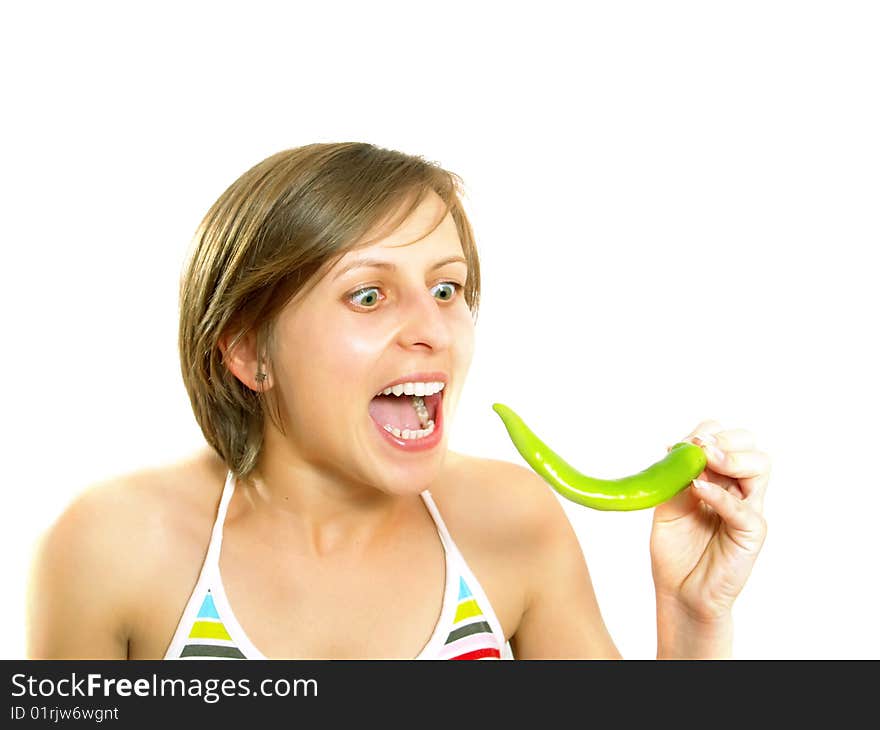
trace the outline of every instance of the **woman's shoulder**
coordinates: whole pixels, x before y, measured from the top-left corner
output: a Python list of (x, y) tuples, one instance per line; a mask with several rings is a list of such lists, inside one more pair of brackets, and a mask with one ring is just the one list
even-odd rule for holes
[(496, 546), (530, 550), (549, 532), (559, 528), (567, 519), (556, 497), (545, 481), (529, 468), (508, 461), (450, 452), (444, 472), (443, 483), (438, 489), (432, 491), (445, 518), (465, 534), (472, 533), (483, 542), (491, 540)]
[[(514, 656), (521, 658), (557, 658), (581, 656), (614, 657), (619, 654), (604, 625), (578, 538), (558, 496), (539, 475), (527, 467), (504, 461), (456, 455), (450, 462), (438, 505), (455, 540), (486, 590), (513, 649)], [(559, 613), (559, 605), (571, 607), (571, 611)]]
[[(218, 465), (207, 452), (202, 451), (173, 463), (148, 466), (92, 483), (79, 490), (45, 529), (35, 543), (29, 579), (29, 656), (66, 654), (85, 657), (84, 650), (100, 656), (101, 633), (106, 651), (124, 646), (144, 608), (143, 596), (170, 570), (176, 570), (181, 554), (204, 552), (210, 530), (224, 476), (217, 485)], [(69, 621), (91, 629), (88, 647), (75, 646), (57, 632)]]
[(124, 549), (136, 553), (142, 550), (158, 551), (184, 537), (186, 526), (212, 519), (224, 478), (222, 462), (203, 449), (175, 462), (145, 466), (92, 483), (76, 493), (48, 530), (62, 537), (83, 539), (88, 536), (105, 550)]
[(455, 542), (486, 592), (508, 638), (517, 634), (526, 611), (547, 572), (547, 566), (558, 560), (557, 544), (561, 535), (566, 544), (562, 548), (569, 553), (577, 548), (573, 532), (559, 501), (546, 483), (532, 469), (510, 462), (449, 452), (441, 480), (430, 491), (447, 527)]

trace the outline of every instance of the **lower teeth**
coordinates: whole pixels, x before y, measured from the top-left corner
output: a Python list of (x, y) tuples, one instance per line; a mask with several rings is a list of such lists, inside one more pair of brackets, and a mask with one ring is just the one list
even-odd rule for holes
[(387, 424), (383, 428), (396, 437), (408, 440), (417, 440), (425, 437), (433, 433), (435, 425), (433, 420), (428, 420), (427, 428), (418, 430), (405, 429), (402, 431)]

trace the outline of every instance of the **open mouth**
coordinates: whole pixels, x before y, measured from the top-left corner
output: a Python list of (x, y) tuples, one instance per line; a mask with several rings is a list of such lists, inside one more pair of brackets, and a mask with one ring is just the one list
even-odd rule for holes
[(435, 419), (439, 410), (445, 383), (429, 382), (403, 383), (387, 388), (372, 399), (369, 405), (369, 412), (372, 419), (382, 428), (399, 439), (416, 441), (430, 436), (434, 431), (436, 424)]

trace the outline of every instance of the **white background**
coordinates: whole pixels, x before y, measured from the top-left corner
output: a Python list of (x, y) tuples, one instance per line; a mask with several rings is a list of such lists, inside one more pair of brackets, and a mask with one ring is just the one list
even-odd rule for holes
[[(33, 540), (78, 490), (102, 478), (181, 456), (202, 445), (179, 375), (176, 346), (178, 276), (190, 238), (209, 204), (244, 170), (275, 151), (318, 141), (368, 141), (435, 160), (464, 177), (484, 269), (475, 358), (451, 436), (451, 449), (523, 464), (490, 404), (506, 402), (575, 467), (598, 476), (620, 476), (648, 466), (705, 417), (752, 431), (774, 464), (766, 503), (769, 537), (735, 609), (735, 656), (742, 658), (878, 658), (878, 454), (877, 250), (880, 239), (880, 25), (874, 3), (836, 2), (391, 3), (49, 3), (5, 4), (0, 23), (2, 162), (3, 463), (1, 657), (23, 656), (24, 591)], [(599, 513), (565, 502), (584, 549), (606, 622), (624, 657), (649, 659), (655, 651), (655, 632), (648, 546), (651, 512)]]

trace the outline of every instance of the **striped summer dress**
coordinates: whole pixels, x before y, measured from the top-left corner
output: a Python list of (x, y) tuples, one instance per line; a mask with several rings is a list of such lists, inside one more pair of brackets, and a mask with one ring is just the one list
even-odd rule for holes
[[(427, 489), (421, 495), (437, 527), (445, 552), (446, 582), (442, 609), (433, 634), (416, 659), (512, 659), (512, 653), (493, 609), (485, 593), (449, 534), (430, 493)], [(235, 487), (235, 478), (230, 470), (223, 490), (208, 549), (199, 577), (165, 654), (164, 659), (267, 659), (250, 640), (237, 620), (225, 593), (219, 569), (219, 559), (226, 512)]]

